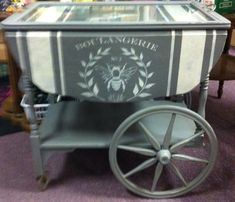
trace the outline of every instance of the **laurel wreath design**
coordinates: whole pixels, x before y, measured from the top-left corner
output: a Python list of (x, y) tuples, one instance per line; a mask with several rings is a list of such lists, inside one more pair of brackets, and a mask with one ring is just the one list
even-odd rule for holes
[(151, 60), (146, 62), (146, 64), (143, 60), (143, 53), (141, 52), (139, 56), (137, 55), (136, 51), (132, 48), (129, 50), (125, 48), (121, 48), (122, 52), (123, 52), (122, 54), (129, 57), (131, 59), (140, 67), (138, 70), (141, 76), (138, 78), (138, 82), (136, 83), (132, 92), (133, 92), (134, 96), (128, 99), (127, 101), (129, 101), (134, 98), (137, 97), (144, 97), (151, 96), (151, 94), (144, 91), (149, 89), (155, 85), (155, 83), (148, 83), (148, 79), (152, 77), (154, 74), (154, 72), (148, 72), (148, 67), (150, 67), (152, 62)]
[[(83, 71), (79, 71), (79, 75), (83, 80), (83, 82), (78, 82), (77, 85), (81, 87), (85, 91), (80, 94), (86, 97), (95, 97), (101, 100), (102, 101), (106, 100), (105, 99), (99, 96), (100, 89), (95, 81), (93, 74), (94, 70), (93, 66), (100, 60), (105, 56), (109, 55), (110, 53), (111, 47), (105, 49), (99, 48), (95, 54), (91, 52), (89, 55), (88, 61), (83, 60), (81, 61), (81, 65), (84, 69)], [(146, 62), (143, 59), (143, 54), (142, 52), (138, 55), (134, 48), (130, 48), (129, 50), (126, 48), (122, 47), (121, 49), (122, 51), (122, 55), (127, 56), (132, 60), (139, 66), (138, 70), (140, 77), (139, 75), (138, 81), (135, 85), (132, 91), (133, 95), (131, 98), (127, 99), (128, 102), (136, 97), (140, 97), (142, 98), (147, 97), (152, 95), (146, 91), (149, 89), (155, 85), (155, 83), (148, 83), (148, 81), (154, 74), (154, 72), (149, 72), (147, 68), (151, 66), (152, 61), (150, 60)], [(120, 95), (117, 99), (115, 95), (111, 95), (110, 99), (112, 98), (113, 101), (122, 101), (124, 95)]]
[(83, 59), (81, 62), (82, 67), (85, 68), (84, 71), (85, 72), (79, 72), (79, 76), (85, 81), (76, 83), (82, 88), (88, 90), (80, 94), (86, 97), (96, 97), (100, 99), (100, 100), (104, 100), (103, 98), (98, 95), (100, 90), (99, 89), (98, 85), (94, 82), (94, 78), (92, 75), (94, 68), (92, 68), (97, 62), (105, 56), (106, 56), (110, 54), (109, 52), (111, 49), (111, 47), (110, 47), (103, 50), (100, 47), (97, 51), (96, 54), (90, 53), (88, 62), (85, 62)]

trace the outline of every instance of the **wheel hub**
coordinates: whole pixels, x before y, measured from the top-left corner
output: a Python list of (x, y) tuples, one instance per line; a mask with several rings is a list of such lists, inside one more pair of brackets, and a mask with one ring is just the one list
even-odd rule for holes
[(164, 165), (168, 164), (170, 162), (171, 158), (171, 154), (169, 150), (163, 149), (164, 150), (160, 150), (157, 154), (157, 157), (161, 164), (162, 163)]

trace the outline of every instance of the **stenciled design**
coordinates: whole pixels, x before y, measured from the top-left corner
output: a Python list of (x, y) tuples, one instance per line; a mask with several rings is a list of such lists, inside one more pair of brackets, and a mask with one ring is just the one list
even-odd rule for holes
[(139, 74), (140, 74), (138, 78), (138, 82), (136, 82), (136, 83), (133, 90), (132, 91), (134, 95), (134, 96), (128, 99), (128, 101), (134, 98), (135, 97), (144, 97), (151, 96), (151, 94), (144, 91), (145, 90), (149, 89), (156, 84), (154, 83), (148, 83), (148, 79), (152, 77), (154, 73), (154, 72), (149, 73), (148, 70), (148, 66), (149, 68), (152, 62), (151, 60), (146, 63), (143, 60), (143, 53), (141, 52), (139, 56), (137, 55), (135, 50), (132, 47), (129, 52), (128, 49), (124, 48), (121, 48), (122, 52), (123, 55), (127, 56), (137, 64), (139, 68), (138, 69)]
[[(88, 98), (95, 97), (102, 101), (119, 102), (126, 101), (130, 101), (135, 98), (139, 97), (143, 98), (152, 95), (147, 91), (156, 84), (154, 83), (148, 83), (149, 79), (154, 75), (154, 72), (149, 72), (147, 67), (151, 67), (152, 60), (145, 62), (144, 57), (142, 51), (139, 55), (133, 48), (128, 49), (124, 47), (120, 48), (120, 55), (111, 56), (111, 52), (112, 48), (109, 47), (105, 49), (99, 48), (95, 54), (90, 52), (87, 62), (82, 59), (81, 64), (84, 69), (83, 71), (79, 71), (79, 75), (84, 81), (76, 83), (85, 90), (81, 94), (81, 95)], [(133, 62), (128, 64), (128, 60)], [(102, 86), (104, 84), (105, 88)]]
[(126, 85), (128, 81), (131, 77), (136, 71), (138, 66), (128, 67), (126, 62), (123, 66), (120, 65), (122, 61), (122, 58), (115, 57), (111, 57), (111, 63), (106, 63), (105, 66), (106, 67), (97, 65), (97, 69), (100, 73), (105, 83), (107, 83), (107, 89), (110, 93), (111, 90), (118, 92), (117, 91), (121, 90), (124, 92), (126, 88)]

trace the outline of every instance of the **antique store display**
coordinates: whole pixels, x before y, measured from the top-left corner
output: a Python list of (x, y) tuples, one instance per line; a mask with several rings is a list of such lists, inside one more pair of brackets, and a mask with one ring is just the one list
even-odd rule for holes
[[(175, 197), (186, 193), (197, 187), (210, 173), (216, 160), (217, 148), (217, 140), (213, 130), (205, 118), (205, 105), (207, 97), (208, 79), (210, 71), (221, 55), (230, 23), (225, 18), (195, 2), (144, 2), (70, 3), (41, 3), (34, 3), (26, 12), (12, 16), (3, 22), (7, 40), (13, 54), (20, 65), (23, 75), (25, 96), (22, 104), (25, 108), (26, 113), (31, 125), (31, 132), (30, 136), (38, 184), (43, 190), (47, 187), (49, 179), (45, 170), (45, 166), (51, 155), (57, 152), (69, 152), (79, 148), (109, 148), (109, 157), (111, 169), (119, 181), (129, 190), (144, 197), (157, 198)], [(32, 91), (32, 83), (45, 92), (62, 98), (66, 96), (76, 98), (76, 101), (63, 101), (57, 99), (49, 105), (40, 125), (37, 118)], [(185, 103), (184, 97), (200, 82), (201, 86), (198, 113), (193, 112)], [(164, 97), (177, 97), (172, 101)]]

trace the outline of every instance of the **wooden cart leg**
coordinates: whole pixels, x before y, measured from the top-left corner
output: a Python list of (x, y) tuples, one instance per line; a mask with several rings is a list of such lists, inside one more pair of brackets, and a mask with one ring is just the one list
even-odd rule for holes
[(40, 176), (43, 175), (44, 171), (43, 161), (40, 149), (40, 142), (39, 137), (38, 137), (35, 135), (31, 135), (30, 138), (31, 141), (32, 155), (34, 163), (35, 170), (36, 172), (36, 176)]
[(38, 185), (39, 189), (42, 191), (46, 189), (48, 185), (49, 181), (48, 174), (45, 170), (44, 163), (45, 165), (45, 160), (43, 157), (42, 152), (40, 148), (40, 139), (38, 135), (36, 134), (31, 134), (30, 139), (31, 141), (32, 155), (34, 167), (36, 174), (37, 177), (36, 178)]
[(23, 78), (24, 90), (28, 100), (29, 107), (28, 107), (26, 115), (27, 115), (27, 119), (29, 120), (31, 132), (30, 137), (31, 142), (32, 156), (36, 173), (38, 185), (40, 190), (44, 190), (46, 189), (49, 182), (47, 175), (47, 174), (44, 169), (44, 164), (45, 162), (40, 145), (40, 135), (38, 131), (38, 125), (35, 112), (34, 109), (34, 101), (32, 85), (31, 81), (29, 76), (25, 74)]
[(209, 76), (208, 74), (206, 78), (203, 82), (200, 83), (200, 88), (199, 101), (198, 114), (202, 116), (204, 119), (205, 117), (205, 111), (206, 105), (208, 94), (209, 77)]

